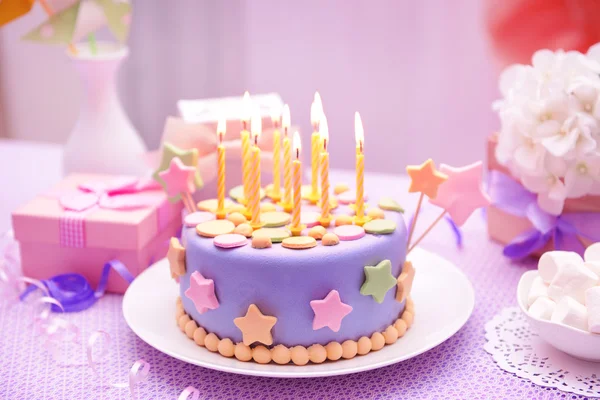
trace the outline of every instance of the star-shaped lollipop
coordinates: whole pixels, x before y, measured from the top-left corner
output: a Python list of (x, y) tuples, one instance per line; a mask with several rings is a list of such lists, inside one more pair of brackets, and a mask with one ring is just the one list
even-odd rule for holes
[[(156, 171), (154, 173), (152, 177), (166, 189), (166, 184), (159, 174), (168, 169), (173, 158), (179, 158), (184, 165), (192, 167), (196, 167), (198, 163), (198, 150), (194, 148), (193, 149), (185, 150), (166, 142), (163, 146), (162, 156), (160, 164)], [(196, 170), (194, 175), (193, 182), (197, 188), (203, 188), (203, 182), (198, 171)], [(179, 196), (175, 198), (178, 200)]]
[(402, 272), (401, 273), (397, 280), (396, 301), (403, 302), (410, 294), (415, 274), (415, 269), (410, 261), (405, 261)]
[(165, 183), (167, 195), (172, 198), (174, 198), (182, 193), (193, 193), (195, 189), (193, 178), (196, 168), (184, 165), (182, 161), (177, 156), (170, 161), (168, 169), (160, 172), (159, 176), (163, 181)]
[(234, 323), (241, 331), (243, 335), (243, 343), (248, 346), (255, 342), (259, 342), (270, 346), (273, 342), (271, 330), (277, 321), (276, 317), (263, 315), (259, 309), (255, 304), (251, 304), (248, 309), (246, 315), (243, 317), (234, 318)]
[(371, 295), (375, 301), (379, 303), (383, 302), (386, 294), (392, 287), (396, 286), (397, 282), (396, 278), (392, 274), (391, 270), (392, 266), (390, 260), (383, 260), (375, 266), (364, 266), (365, 280), (360, 290), (361, 295)]
[(213, 279), (206, 279), (200, 272), (196, 271), (191, 274), (189, 288), (185, 291), (185, 295), (193, 302), (197, 311), (201, 314), (209, 310), (217, 309), (220, 306), (215, 294), (214, 283)]
[(313, 330), (317, 330), (328, 326), (333, 332), (337, 332), (340, 330), (342, 319), (352, 311), (352, 307), (349, 305), (342, 302), (339, 293), (335, 290), (331, 290), (325, 298), (321, 300), (314, 300), (310, 301), (310, 305), (315, 314), (313, 322)]

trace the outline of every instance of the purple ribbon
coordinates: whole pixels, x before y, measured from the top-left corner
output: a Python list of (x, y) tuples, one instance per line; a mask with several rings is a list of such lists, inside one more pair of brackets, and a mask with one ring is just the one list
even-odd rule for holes
[(489, 194), (492, 200), (492, 205), (509, 214), (523, 218), (527, 218), (532, 224), (533, 228), (519, 235), (504, 247), (503, 254), (512, 259), (519, 259), (530, 255), (543, 248), (550, 240), (554, 240), (554, 249), (559, 250), (575, 251), (583, 255), (585, 248), (578, 238), (584, 238), (594, 242), (600, 241), (598, 230), (600, 223), (600, 213), (586, 212), (567, 213), (557, 216), (552, 215), (539, 208), (537, 201), (537, 195), (527, 190), (518, 182), (511, 177), (499, 171), (489, 171)]
[[(100, 298), (104, 295), (111, 269), (115, 271), (130, 284), (135, 279), (124, 264), (117, 260), (112, 260), (104, 264), (99, 282), (95, 292), (91, 287), (89, 283), (83, 275), (75, 273), (70, 273), (58, 275), (48, 279), (39, 281), (48, 289), (49, 296), (57, 300), (62, 305), (62, 309), (55, 305), (52, 305), (52, 311), (57, 312), (61, 311), (68, 312), (75, 312), (82, 311), (90, 307)], [(20, 299), (23, 300), (32, 292), (38, 288), (34, 285), (29, 285), (27, 289), (21, 294)]]

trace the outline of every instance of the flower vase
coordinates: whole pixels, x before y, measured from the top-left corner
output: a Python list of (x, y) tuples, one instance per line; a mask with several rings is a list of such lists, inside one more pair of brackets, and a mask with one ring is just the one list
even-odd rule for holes
[(147, 168), (140, 157), (146, 152), (146, 147), (124, 111), (116, 89), (116, 75), (122, 61), (128, 54), (128, 47), (116, 43), (98, 42), (93, 54), (88, 44), (77, 45), (78, 54), (67, 53), (72, 60), (75, 68), (80, 77), (83, 89), (79, 116), (71, 134), (64, 147), (63, 165), (65, 174), (73, 172), (123, 174), (140, 176), (146, 172)]

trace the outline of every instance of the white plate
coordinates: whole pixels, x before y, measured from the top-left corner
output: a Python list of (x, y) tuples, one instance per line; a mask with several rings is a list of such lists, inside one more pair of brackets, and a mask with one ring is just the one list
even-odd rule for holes
[[(574, 328), (573, 327), (536, 318), (529, 314), (527, 303), (527, 297), (533, 281), (538, 274), (537, 270), (524, 272), (519, 282), (517, 290), (517, 297), (520, 308), (527, 318), (531, 327), (537, 332), (540, 338), (556, 348), (566, 353), (578, 358), (589, 361), (600, 362), (600, 335), (595, 334)], [(416, 305), (415, 306), (415, 312), (417, 312)]]
[(410, 256), (417, 270), (411, 296), (414, 300), (416, 313), (413, 326), (395, 344), (386, 346), (381, 350), (347, 360), (302, 366), (269, 364), (263, 365), (252, 362), (241, 362), (233, 358), (227, 358), (198, 346), (180, 331), (175, 320), (175, 302), (179, 294), (178, 287), (170, 278), (168, 263), (164, 258), (149, 268), (133, 281), (124, 296), (123, 309), (125, 319), (130, 328), (144, 341), (161, 352), (188, 363), (216, 370), (247, 375), (288, 378), (333, 376), (359, 372), (379, 368), (412, 358), (437, 346), (455, 334), (466, 322), (472, 313), (474, 305), (474, 291), (467, 277), (449, 261), (424, 250), (416, 249)]

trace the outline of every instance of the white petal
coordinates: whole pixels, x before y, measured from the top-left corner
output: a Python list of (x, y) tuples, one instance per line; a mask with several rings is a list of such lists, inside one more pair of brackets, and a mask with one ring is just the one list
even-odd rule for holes
[(532, 57), (532, 66), (537, 69), (541, 71), (546, 71), (550, 69), (554, 65), (556, 58), (556, 54), (552, 51), (547, 49), (543, 49), (535, 52)]
[(540, 163), (539, 156), (535, 149), (527, 145), (522, 145), (517, 148), (514, 153), (514, 158), (517, 164), (524, 169), (530, 171), (536, 171)]
[(558, 135), (550, 137), (543, 139), (542, 143), (545, 148), (552, 154), (557, 157), (561, 157), (567, 154), (570, 150), (574, 149), (578, 136), (579, 136), (576, 130), (574, 130), (564, 135)]
[(542, 123), (536, 128), (534, 137), (539, 138), (543, 138), (555, 136), (560, 134), (561, 125), (558, 121), (554, 120), (547, 120)]
[(587, 174), (583, 174), (579, 173), (576, 166), (574, 166), (568, 170), (565, 176), (565, 185), (568, 198), (575, 198), (582, 197), (588, 194), (594, 182), (592, 178)]
[(539, 207), (550, 214), (555, 215), (559, 215), (562, 213), (564, 206), (564, 200), (557, 199), (553, 199), (548, 196), (548, 193), (540, 193), (537, 199)]
[(540, 193), (547, 192), (549, 189), (547, 174), (539, 175), (525, 175), (525, 174), (521, 176), (521, 181), (524, 187), (528, 190), (534, 193)]

